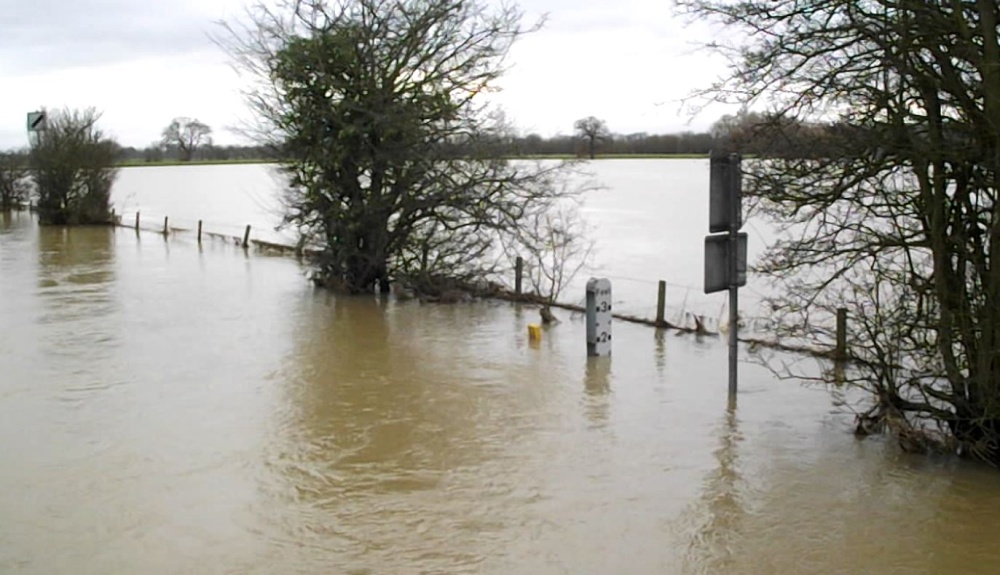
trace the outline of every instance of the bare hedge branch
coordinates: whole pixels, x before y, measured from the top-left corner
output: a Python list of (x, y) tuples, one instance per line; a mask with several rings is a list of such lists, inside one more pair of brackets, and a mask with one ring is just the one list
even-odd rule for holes
[[(763, 153), (760, 161), (747, 163), (746, 183), (760, 213), (780, 225), (784, 233), (756, 268), (784, 285), (772, 304), (786, 336), (824, 341), (829, 332), (820, 328), (841, 305), (851, 309), (854, 365), (846, 379), (871, 391), (875, 404), (859, 419), (865, 428), (888, 424), (908, 449), (956, 445), (960, 451), (995, 464), (1000, 463), (1000, 163), (1000, 45), (998, 41), (998, 4), (992, 0), (926, 2), (913, 0), (711, 1), (683, 2), (695, 15), (713, 17), (733, 28), (735, 41), (718, 48), (733, 55), (731, 73), (702, 95), (766, 110), (774, 129), (787, 131), (797, 147), (790, 153)], [(789, 132), (808, 126), (807, 137)]]

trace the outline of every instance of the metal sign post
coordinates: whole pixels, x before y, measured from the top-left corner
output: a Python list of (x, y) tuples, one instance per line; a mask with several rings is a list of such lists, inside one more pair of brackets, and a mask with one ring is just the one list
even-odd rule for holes
[(705, 293), (729, 290), (729, 394), (733, 398), (737, 392), (738, 340), (738, 288), (746, 284), (747, 234), (739, 232), (743, 222), (741, 205), (742, 185), (741, 158), (737, 153), (725, 156), (713, 154), (710, 160), (710, 192), (709, 231), (714, 234), (721, 231), (727, 233), (705, 236)]
[(27, 113), (27, 130), (30, 132), (37, 132), (44, 131), (47, 126), (47, 113), (44, 111), (37, 111)]
[(29, 144), (33, 146), (39, 143), (41, 135), (47, 128), (48, 119), (47, 112), (43, 110), (42, 111), (28, 112), (26, 120), (26, 126), (28, 133)]
[[(730, 396), (735, 396), (737, 392), (738, 368), (738, 295), (739, 285), (737, 281), (738, 259), (738, 226), (731, 226), (728, 233), (729, 246), (728, 263), (730, 280), (728, 289), (729, 295), (729, 378), (728, 392)], [(740, 201), (731, 199), (730, 206), (736, 214), (740, 213)], [(739, 221), (739, 215), (734, 215), (732, 221)], [(737, 161), (734, 165), (737, 170), (739, 165)]]

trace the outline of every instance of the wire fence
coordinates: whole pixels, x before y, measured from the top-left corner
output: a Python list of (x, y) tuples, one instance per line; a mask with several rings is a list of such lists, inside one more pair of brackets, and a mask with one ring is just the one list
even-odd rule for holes
[[(659, 307), (659, 292), (661, 283), (665, 292), (662, 319), (672, 325), (695, 329), (698, 323), (711, 332), (725, 331), (728, 327), (728, 300), (724, 295), (705, 295), (702, 286), (673, 282), (652, 277), (642, 278), (618, 275), (611, 273), (597, 273), (593, 275), (609, 279), (613, 283), (614, 307), (619, 314), (641, 318), (653, 321), (662, 316)], [(752, 288), (746, 287), (740, 290), (740, 312), (741, 330), (752, 333), (772, 331), (774, 320), (768, 313), (769, 306), (767, 296)], [(575, 282), (566, 289), (560, 300), (568, 304), (583, 306), (585, 302), (584, 280)]]
[[(620, 319), (657, 327), (666, 327), (710, 337), (729, 335), (729, 309), (727, 293), (705, 294), (704, 287), (649, 277), (609, 273), (600, 269), (587, 269), (588, 275), (609, 280), (612, 284), (614, 316)], [(776, 287), (762, 285), (763, 278), (751, 277), (749, 283), (739, 290), (738, 330), (741, 341), (768, 348), (831, 358), (844, 358), (847, 352), (846, 333), (846, 310), (832, 310), (828, 316), (817, 310), (810, 315), (807, 326), (796, 326), (795, 332), (801, 335), (792, 335), (776, 309), (774, 299), (781, 299)], [(578, 278), (564, 289), (556, 305), (581, 314), (586, 304), (585, 279)]]
[(121, 213), (112, 212), (115, 225), (139, 231), (160, 233), (166, 236), (177, 236), (200, 242), (204, 240), (222, 241), (244, 247), (253, 246), (291, 252), (308, 252), (318, 247), (300, 243), (296, 236), (289, 231), (277, 229), (272, 225), (261, 222), (249, 222), (243, 225), (182, 218), (174, 218), (166, 214), (140, 210)]
[[(654, 326), (667, 327), (711, 337), (728, 333), (728, 299), (722, 295), (705, 295), (703, 287), (654, 278), (619, 275), (596, 268), (586, 270), (594, 275), (611, 280), (613, 287), (613, 308), (617, 318)], [(197, 241), (220, 241), (246, 248), (253, 247), (288, 254), (307, 254), (319, 251), (320, 246), (303, 244), (295, 234), (261, 222), (249, 222), (243, 225), (188, 219), (175, 219), (166, 214), (140, 210), (121, 213), (112, 212), (115, 226)], [(842, 325), (817, 326), (816, 333), (820, 335), (818, 348), (816, 338), (809, 341), (789, 341), (779, 338), (777, 321), (769, 311), (768, 296), (751, 285), (740, 290), (739, 332), (742, 340), (772, 347), (821, 355), (843, 352), (834, 350), (843, 336), (837, 336)], [(569, 284), (558, 299), (558, 306), (582, 314), (586, 302), (585, 279), (579, 278)], [(661, 306), (660, 297), (661, 288), (665, 292)]]

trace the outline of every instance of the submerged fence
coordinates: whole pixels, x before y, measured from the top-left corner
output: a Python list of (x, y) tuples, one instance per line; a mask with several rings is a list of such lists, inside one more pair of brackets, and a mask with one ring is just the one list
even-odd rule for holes
[[(728, 301), (722, 301), (717, 315), (702, 314), (688, 306), (687, 299), (692, 292), (701, 293), (703, 288), (658, 280), (618, 277), (612, 274), (600, 274), (612, 282), (614, 299), (615, 319), (662, 329), (669, 329), (704, 337), (714, 337), (728, 333)], [(762, 294), (741, 294), (741, 304), (739, 324), (739, 341), (768, 348), (846, 361), (849, 356), (847, 333), (848, 321), (847, 308), (837, 309), (835, 326), (817, 326), (818, 333), (830, 333), (829, 342), (810, 340), (794, 340), (777, 336), (777, 325), (772, 317), (753, 314), (754, 309), (759, 313), (766, 299)], [(523, 264), (515, 265), (514, 291), (510, 299), (546, 303), (537, 294), (521, 292)], [(575, 302), (557, 301), (548, 305), (576, 313), (585, 313), (585, 297)], [(615, 286), (623, 283), (641, 284), (645, 295), (639, 295), (636, 290), (629, 290), (624, 298), (618, 296)], [(672, 298), (671, 294), (683, 294)]]
[[(688, 303), (691, 296), (704, 296), (702, 287), (669, 282), (665, 280), (617, 276), (594, 268), (595, 275), (611, 280), (613, 287), (615, 319), (705, 337), (712, 337), (727, 333), (730, 328), (725, 320), (728, 316), (727, 301), (721, 300), (715, 313), (706, 309), (706, 302)], [(225, 242), (247, 249), (251, 247), (280, 254), (300, 256), (312, 255), (320, 251), (319, 246), (307, 245), (260, 222), (243, 224), (208, 222), (201, 220), (174, 220), (168, 215), (140, 211), (118, 213), (112, 209), (112, 222), (117, 227), (160, 234), (166, 238), (183, 237), (198, 243), (208, 240)], [(766, 297), (745, 288), (741, 292), (740, 341), (786, 351), (805, 353), (817, 356), (843, 359), (847, 357), (847, 309), (837, 310), (836, 325), (823, 330), (831, 335), (829, 345), (819, 347), (806, 342), (782, 341), (776, 336), (774, 320), (763, 313)], [(501, 297), (516, 301), (543, 303), (543, 298), (524, 290), (526, 269), (522, 258), (516, 258), (510, 291)], [(562, 298), (551, 306), (576, 313), (585, 312), (585, 296), (578, 299)], [(563, 292), (584, 294), (579, 280)]]
[(175, 236), (182, 236), (200, 243), (204, 240), (224, 241), (246, 248), (253, 246), (257, 248), (292, 254), (306, 255), (318, 252), (318, 247), (296, 242), (290, 235), (281, 233), (270, 226), (259, 222), (242, 225), (196, 220), (174, 220), (168, 215), (139, 211), (120, 213), (113, 209), (111, 215), (114, 226), (131, 229), (137, 232), (155, 232), (166, 237)]

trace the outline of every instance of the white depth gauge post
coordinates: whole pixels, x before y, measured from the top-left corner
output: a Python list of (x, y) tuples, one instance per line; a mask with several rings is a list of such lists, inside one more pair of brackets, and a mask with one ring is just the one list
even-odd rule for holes
[(591, 278), (586, 285), (586, 327), (587, 349), (588, 356), (595, 357), (606, 357), (611, 355), (612, 343), (611, 339), (612, 309), (612, 293), (610, 280), (601, 278)]

